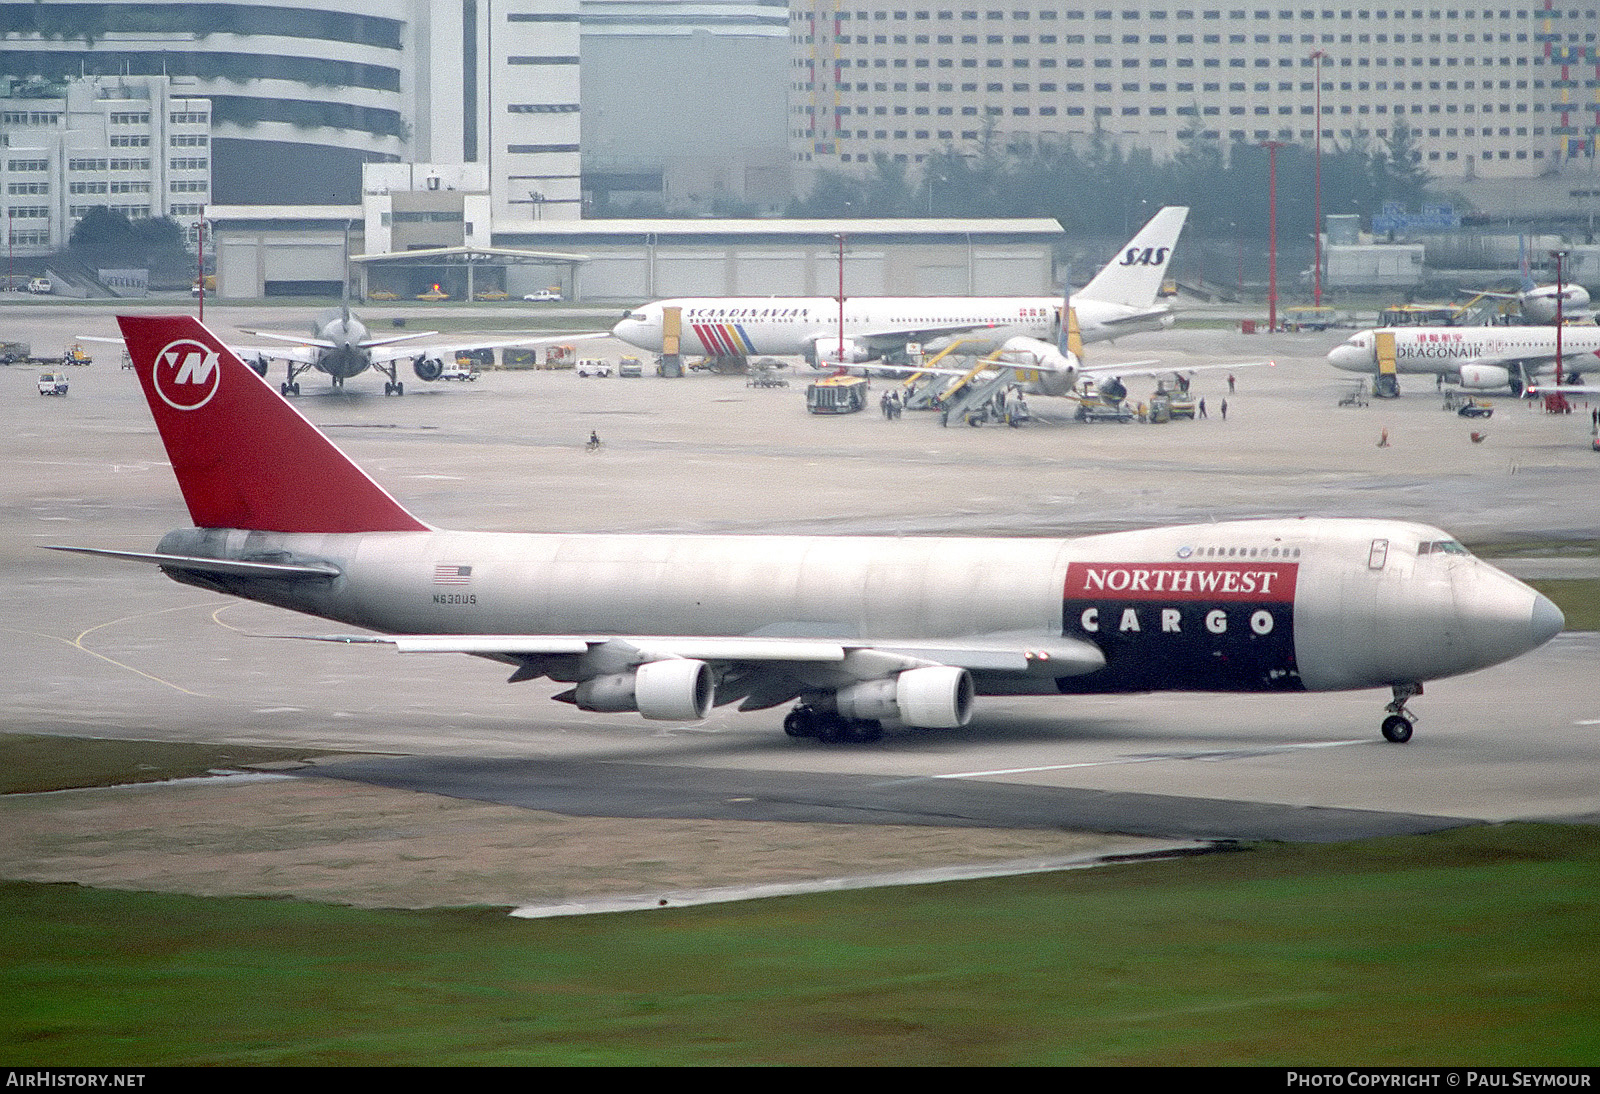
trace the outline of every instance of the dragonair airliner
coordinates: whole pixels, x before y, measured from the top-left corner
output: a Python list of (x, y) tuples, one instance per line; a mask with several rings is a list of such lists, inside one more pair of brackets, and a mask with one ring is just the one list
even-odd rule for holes
[[(988, 354), (1008, 344), (1018, 356), (1051, 359), (1062, 341), (1063, 297), (847, 297), (841, 333), (839, 300), (828, 297), (738, 297), (664, 299), (630, 310), (611, 332), (618, 338), (642, 349), (662, 353), (667, 309), (677, 308), (681, 319), (679, 352), (716, 358), (742, 358), (760, 355), (804, 357), (816, 366), (860, 364), (903, 353), (908, 343), (918, 343), (930, 354), (959, 342), (964, 353)], [(1083, 342), (1108, 340), (1127, 334), (1171, 326), (1174, 314), (1158, 296), (1188, 211), (1186, 207), (1163, 207), (1086, 286), (1070, 298)]]
[(1508, 388), (1516, 395), (1541, 374), (1554, 371), (1559, 337), (1564, 380), (1578, 381), (1582, 375), (1600, 368), (1600, 328), (1589, 326), (1563, 327), (1559, 332), (1552, 326), (1476, 326), (1468, 327), (1408, 327), (1369, 329), (1358, 332), (1328, 353), (1328, 362), (1338, 369), (1377, 375), (1386, 356), (1392, 358), (1396, 373), (1441, 375), (1448, 381), (1473, 390)]
[(721, 703), (755, 711), (793, 703), (782, 724), (791, 736), (846, 741), (873, 740), (886, 725), (951, 729), (967, 724), (981, 695), (1077, 695), (1167, 690), (1278, 693), (1391, 688), (1381, 730), (1393, 742), (1411, 738), (1413, 717), (1405, 705), (1427, 682), (1494, 665), (1540, 646), (1563, 628), (1563, 615), (1546, 597), (1470, 554), (1445, 531), (1419, 523), (1378, 519), (1304, 519), (1227, 522), (1055, 539), (769, 535), (501, 533), (439, 530), (410, 513), (193, 317), (119, 317), (137, 374), (195, 526), (169, 532), (150, 553), (78, 546), (59, 549), (154, 564), (174, 580), (362, 629), (318, 639), (391, 645), (403, 653), (461, 652), (504, 664), (513, 683), (544, 677), (569, 686), (552, 697), (585, 711), (634, 712), (653, 720), (697, 721)]

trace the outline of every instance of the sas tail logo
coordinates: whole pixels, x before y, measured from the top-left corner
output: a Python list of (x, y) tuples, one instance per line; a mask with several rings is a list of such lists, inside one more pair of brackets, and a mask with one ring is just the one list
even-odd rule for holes
[(180, 411), (196, 410), (208, 403), (220, 385), (219, 352), (193, 339), (179, 339), (170, 343), (157, 353), (152, 375), (155, 390), (166, 404)]
[(1123, 266), (1160, 266), (1165, 264), (1171, 247), (1142, 248), (1130, 247), (1118, 265)]

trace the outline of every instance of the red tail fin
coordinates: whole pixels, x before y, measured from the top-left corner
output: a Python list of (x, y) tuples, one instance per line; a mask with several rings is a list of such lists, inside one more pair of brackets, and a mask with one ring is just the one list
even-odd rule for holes
[(117, 320), (195, 525), (206, 528), (230, 528), (282, 532), (326, 532), (410, 531), (428, 530), (199, 322), (188, 316), (120, 316)]

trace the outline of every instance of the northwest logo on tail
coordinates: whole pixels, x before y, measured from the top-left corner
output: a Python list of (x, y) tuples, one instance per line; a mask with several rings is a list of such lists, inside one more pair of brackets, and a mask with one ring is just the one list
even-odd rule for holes
[(1134, 247), (1128, 249), (1119, 265), (1124, 266), (1158, 266), (1164, 264), (1170, 251), (1169, 247), (1142, 248)]
[(164, 402), (175, 409), (184, 411), (200, 409), (216, 394), (220, 381), (219, 357), (217, 351), (193, 339), (179, 339), (168, 344), (156, 356), (152, 377), (156, 391)]

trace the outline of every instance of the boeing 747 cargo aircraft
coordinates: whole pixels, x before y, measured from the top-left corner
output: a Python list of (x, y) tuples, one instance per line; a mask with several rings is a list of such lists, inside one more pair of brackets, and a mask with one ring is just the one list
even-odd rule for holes
[(1391, 688), (1381, 732), (1398, 743), (1413, 735), (1407, 703), (1428, 682), (1493, 665), (1539, 647), (1564, 627), (1563, 614), (1546, 597), (1470, 554), (1446, 531), (1413, 522), (1375, 519), (1260, 520), (1171, 527), (1060, 539), (494, 533), (437, 529), (407, 511), (198, 321), (179, 316), (118, 319), (194, 525), (168, 533), (150, 553), (73, 546), (60, 549), (154, 564), (174, 580), (334, 621), (365, 632), (316, 636), (335, 641), (390, 644), (402, 652), (463, 652), (506, 664), (511, 683), (544, 677), (570, 685), (554, 697), (585, 711), (635, 712), (649, 719), (695, 721), (723, 703), (754, 711), (792, 703), (783, 725), (791, 736), (869, 741), (887, 724), (938, 729), (965, 726), (982, 695), (1075, 695), (1166, 690), (1280, 693)]

